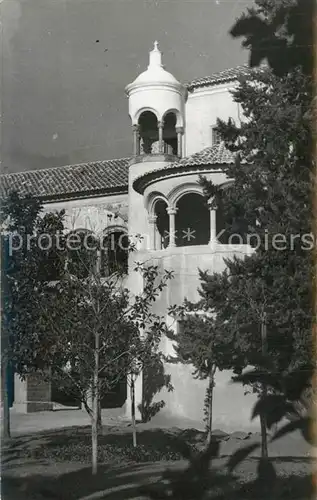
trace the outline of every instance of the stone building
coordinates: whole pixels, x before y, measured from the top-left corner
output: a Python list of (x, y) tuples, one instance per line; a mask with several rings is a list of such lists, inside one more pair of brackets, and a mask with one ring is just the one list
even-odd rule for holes
[[(86, 230), (104, 234), (129, 235), (142, 234), (143, 240), (137, 251), (130, 255), (129, 270), (133, 268), (133, 261), (151, 261), (162, 269), (173, 269), (175, 276), (154, 306), (157, 313), (167, 316), (168, 305), (181, 303), (185, 297), (193, 301), (198, 298), (198, 268), (211, 271), (221, 271), (225, 268), (224, 259), (236, 255), (243, 256), (252, 250), (246, 245), (233, 245), (217, 236), (221, 227), (221, 216), (212, 204), (206, 205), (198, 180), (200, 173), (223, 186), (230, 184), (220, 167), (234, 161), (232, 154), (225, 148), (215, 130), (217, 118), (225, 119), (232, 118), (237, 122), (242, 118), (239, 105), (234, 102), (230, 92), (237, 84), (237, 76), (249, 74), (250, 70), (245, 66), (227, 70), (209, 77), (196, 79), (185, 85), (180, 82), (164, 68), (160, 51), (156, 41), (150, 54), (148, 68), (126, 87), (133, 138), (133, 151), (131, 157), (10, 174), (1, 175), (2, 197), (12, 190), (34, 195), (42, 200), (46, 211), (66, 210), (68, 230)], [(190, 366), (166, 365), (166, 372), (171, 374), (174, 392), (156, 396), (167, 403), (159, 416), (171, 422), (202, 423), (205, 386), (203, 382), (193, 379)], [(250, 409), (254, 398), (244, 394), (243, 388), (230, 384), (230, 373), (222, 372), (217, 375), (214, 404), (214, 425), (225, 429), (250, 427)], [(52, 397), (52, 390), (30, 380), (23, 382), (15, 377), (14, 408), (24, 412), (46, 408)], [(127, 285), (132, 292), (139, 293), (143, 284), (130, 272), (127, 276)], [(137, 402), (142, 399), (142, 380), (137, 384)], [(121, 409), (123, 414), (130, 410), (126, 394)], [(173, 349), (167, 339), (163, 349), (172, 355)], [(178, 329), (177, 323), (173, 322), (172, 327)]]

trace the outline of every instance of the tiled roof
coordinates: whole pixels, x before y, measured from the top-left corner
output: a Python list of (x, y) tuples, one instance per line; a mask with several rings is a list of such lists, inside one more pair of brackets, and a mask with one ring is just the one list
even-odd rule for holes
[(221, 142), (217, 144), (206, 148), (192, 155), (183, 158), (175, 162), (166, 164), (165, 166), (151, 171), (136, 178), (132, 186), (139, 192), (142, 192), (146, 184), (151, 181), (162, 175), (173, 175), (173, 171), (182, 171), (201, 170), (210, 167), (218, 168), (216, 166), (227, 164), (234, 164), (235, 160), (235, 155), (226, 148), (224, 142)]
[(73, 197), (88, 194), (107, 192), (127, 188), (128, 184), (128, 167), (130, 158), (117, 159), (57, 167), (46, 169), (7, 174), (0, 175), (0, 197), (4, 198), (12, 191), (17, 191), (22, 195), (29, 194), (42, 199), (61, 199), (67, 197)]
[(233, 153), (228, 150), (225, 146), (224, 142), (219, 142), (219, 143), (209, 147), (205, 148), (200, 151), (182, 159), (170, 165), (170, 167), (177, 168), (185, 167), (193, 165), (194, 166), (203, 165), (207, 166), (212, 165), (227, 164), (234, 163), (235, 157)]
[(190, 91), (200, 87), (211, 86), (232, 81), (236, 80), (243, 76), (249, 76), (253, 72), (267, 67), (263, 65), (263, 66), (259, 68), (251, 68), (245, 64), (216, 73), (210, 76), (205, 77), (197, 78), (186, 84), (186, 88)]

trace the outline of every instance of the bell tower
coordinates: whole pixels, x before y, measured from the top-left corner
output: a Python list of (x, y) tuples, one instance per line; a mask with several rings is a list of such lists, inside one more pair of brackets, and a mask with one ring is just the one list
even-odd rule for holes
[(141, 234), (145, 235), (145, 240), (149, 230), (146, 210), (144, 206), (143, 197), (133, 189), (133, 182), (139, 176), (164, 167), (182, 157), (183, 153), (184, 131), (185, 120), (184, 116), (185, 104), (187, 93), (185, 87), (170, 73), (166, 71), (162, 63), (162, 54), (156, 41), (152, 50), (149, 54), (149, 63), (147, 69), (143, 72), (131, 83), (125, 88), (129, 103), (129, 114), (132, 123), (133, 137), (133, 156), (129, 169), (129, 235)]
[[(144, 284), (142, 276), (138, 273), (133, 272), (136, 262), (144, 262), (149, 260), (151, 248), (150, 242), (153, 229), (153, 223), (145, 203), (145, 197), (134, 189), (133, 185), (135, 180), (140, 176), (167, 167), (182, 157), (183, 151), (184, 129), (184, 114), (186, 95), (186, 90), (180, 82), (170, 73), (166, 71), (162, 63), (162, 55), (156, 41), (153, 48), (149, 55), (149, 63), (147, 69), (142, 73), (131, 83), (125, 88), (129, 103), (129, 114), (131, 121), (133, 133), (133, 156), (130, 162), (128, 196), (129, 202), (129, 224), (128, 231), (130, 238), (140, 234), (144, 239), (137, 246), (137, 250), (129, 254), (129, 270), (127, 287), (132, 295), (142, 292)], [(142, 402), (142, 378), (138, 377), (135, 391), (137, 404)], [(127, 404), (127, 415), (131, 406)]]
[[(159, 42), (155, 41), (153, 50), (149, 53), (149, 64), (147, 70), (142, 73), (130, 84), (126, 88), (126, 92), (129, 99), (129, 114), (132, 122), (134, 151), (135, 161), (139, 161), (140, 157), (165, 155), (178, 158), (182, 156), (184, 127), (184, 108), (186, 91), (182, 84), (176, 80), (172, 74), (166, 71), (162, 63), (162, 55), (158, 47)], [(176, 158), (165, 158), (172, 161)]]

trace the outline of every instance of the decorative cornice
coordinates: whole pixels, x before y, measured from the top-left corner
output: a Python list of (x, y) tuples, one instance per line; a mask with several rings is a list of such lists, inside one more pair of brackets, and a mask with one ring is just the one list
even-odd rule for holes
[(203, 172), (222, 172), (222, 167), (226, 166), (218, 164), (214, 166), (208, 165), (202, 165), (196, 166), (192, 165), (187, 167), (180, 166), (179, 168), (172, 167), (168, 167), (163, 169), (159, 169), (148, 173), (148, 174), (139, 177), (134, 180), (133, 185), (134, 190), (141, 194), (143, 194), (146, 188), (150, 185), (159, 180), (193, 174), (200, 174)]
[(175, 162), (171, 162), (166, 165), (141, 175), (134, 180), (133, 187), (136, 191), (142, 194), (147, 186), (160, 178), (171, 177), (191, 172), (212, 171), (218, 170), (222, 171), (224, 166), (230, 164), (234, 164), (236, 156), (226, 148), (223, 142), (206, 148), (188, 157), (182, 158)]

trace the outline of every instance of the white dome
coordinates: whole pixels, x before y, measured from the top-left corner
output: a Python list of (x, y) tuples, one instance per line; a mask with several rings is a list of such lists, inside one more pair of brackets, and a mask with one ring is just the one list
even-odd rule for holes
[(169, 83), (173, 84), (178, 85), (179, 83), (173, 75), (162, 68), (164, 67), (158, 68), (150, 68), (150, 67), (138, 76), (131, 85), (140, 85), (148, 83)]
[(140, 74), (132, 83), (127, 86), (127, 91), (133, 88), (145, 85), (154, 84), (165, 84), (172, 85), (178, 87), (182, 85), (177, 80), (172, 74), (165, 70), (162, 64), (161, 59), (162, 54), (158, 48), (158, 42), (154, 42), (154, 49), (150, 53), (150, 59), (149, 64), (147, 70)]

